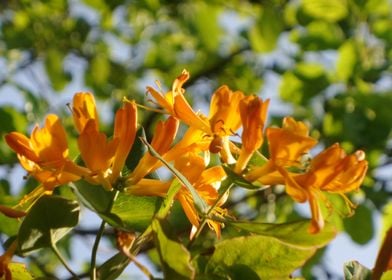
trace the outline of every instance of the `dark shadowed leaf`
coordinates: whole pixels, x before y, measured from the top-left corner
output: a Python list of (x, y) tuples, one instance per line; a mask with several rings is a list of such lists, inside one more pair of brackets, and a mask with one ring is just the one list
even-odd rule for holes
[(78, 196), (81, 200), (83, 204), (96, 213), (107, 222), (114, 227), (136, 231), (143, 231), (150, 223), (153, 216), (159, 207), (161, 199), (157, 197), (135, 196), (120, 192), (111, 209), (110, 208), (111, 202), (114, 198), (114, 192), (108, 191), (102, 187), (97, 185), (92, 185), (84, 181), (80, 181), (75, 184)]
[(77, 225), (79, 217), (79, 204), (75, 201), (69, 200), (56, 196), (43, 196), (37, 201), (28, 213), (21, 224), (18, 236), (18, 244), (20, 252), (24, 254), (45, 247), (50, 247), (67, 234), (73, 227)]
[(118, 253), (112, 257), (99, 267), (98, 272), (99, 279), (112, 280), (117, 279), (121, 274), (125, 268), (129, 265), (130, 261), (130, 259), (122, 253)]
[[(351, 217), (343, 220), (344, 224), (344, 229), (350, 236), (353, 241), (359, 244), (365, 244), (370, 241), (373, 237), (374, 233), (374, 228), (372, 216), (372, 212), (369, 208), (364, 205), (358, 205), (355, 210), (355, 214)], [(358, 225), (361, 225), (359, 231), (358, 229)]]

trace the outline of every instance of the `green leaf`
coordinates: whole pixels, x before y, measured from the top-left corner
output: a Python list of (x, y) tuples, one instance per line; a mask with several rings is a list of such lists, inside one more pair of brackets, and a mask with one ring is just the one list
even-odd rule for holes
[(254, 185), (246, 180), (241, 176), (235, 173), (230, 167), (226, 165), (222, 165), (222, 166), (226, 173), (230, 182), (240, 187), (253, 190), (258, 189), (260, 189), (260, 186), (258, 186)]
[(348, 14), (347, 1), (343, 0), (302, 0), (302, 7), (305, 13), (312, 17), (316, 19), (320, 19), (331, 22), (336, 22), (345, 18)]
[(21, 224), (18, 236), (18, 244), (20, 252), (24, 254), (45, 247), (50, 247), (67, 234), (73, 227), (77, 225), (79, 217), (79, 204), (75, 201), (69, 200), (56, 196), (43, 196), (34, 204)]
[(115, 192), (107, 191), (102, 187), (98, 185), (93, 185), (83, 180), (81, 180), (74, 183), (77, 195), (81, 200), (81, 202), (91, 210), (98, 213), (104, 213), (108, 212), (108, 208), (109, 208), (114, 198)]
[(65, 54), (64, 54), (58, 50), (60, 49), (58, 49), (53, 48), (46, 51), (46, 56), (45, 60), (46, 72), (48, 75), (52, 85), (55, 90), (62, 90), (70, 80), (70, 75), (64, 71), (63, 64)]
[(107, 83), (108, 78), (110, 74), (110, 62), (108, 56), (103, 53), (101, 53), (93, 58), (90, 63), (90, 67), (89, 71), (91, 71), (91, 79), (92, 79), (95, 86), (101, 86)]
[(147, 146), (151, 155), (155, 157), (161, 161), (172, 173), (188, 190), (191, 193), (196, 209), (203, 214), (207, 213), (208, 207), (207, 203), (203, 200), (199, 194), (185, 176), (180, 173), (176, 168), (164, 160), (145, 139), (142, 139), (143, 143)]
[(392, 270), (391, 270), (384, 272), (381, 277), (381, 280), (392, 280)]
[(0, 155), (1, 153), (0, 162), (1, 164), (14, 162), (13, 161), (15, 158), (15, 154), (11, 148), (7, 145), (2, 136), (12, 131), (17, 131), (22, 132), (26, 131), (27, 126), (27, 122), (25, 113), (19, 112), (15, 108), (8, 106), (2, 106), (0, 110), (0, 121), (1, 119), (0, 126)]
[(9, 236), (11, 236), (17, 234), (19, 227), (20, 222), (19, 220), (14, 218), (10, 218), (2, 214), (0, 214), (0, 232)]
[(214, 252), (206, 267), (207, 273), (211, 273), (220, 276), (228, 276), (232, 279), (245, 279), (241, 276), (246, 275), (252, 279), (258, 279), (257, 277), (264, 279), (287, 279), (292, 272), (297, 268), (303, 265), (315, 252), (317, 248), (299, 248), (282, 242), (272, 237), (255, 235), (253, 236), (243, 236), (225, 240), (217, 244)]
[(228, 239), (217, 244), (214, 252), (206, 268), (207, 272), (217, 275), (225, 275), (229, 274), (233, 279), (239, 279), (242, 275), (246, 275), (252, 279), (258, 279), (256, 276), (262, 279), (286, 279), (297, 268), (301, 266), (315, 253), (318, 248), (324, 246), (334, 238), (336, 234), (336, 230), (331, 226), (327, 225), (319, 234), (311, 235), (308, 230), (310, 224), (307, 220), (298, 222), (283, 224), (265, 224), (245, 222), (229, 222), (234, 226), (258, 235), (245, 236)]
[(218, 6), (211, 5), (207, 5), (202, 2), (200, 2), (193, 6), (188, 18), (190, 21), (191, 27), (197, 35), (198, 42), (205, 48), (209, 51), (216, 51), (219, 46), (221, 34), (222, 34), (221, 29), (218, 22), (218, 18), (221, 8)]
[(335, 228), (332, 224), (326, 224), (323, 230), (316, 234), (311, 234), (308, 230), (310, 225), (310, 221), (299, 221), (295, 222), (280, 224), (261, 223), (241, 222), (230, 222), (230, 224), (234, 226), (250, 232), (255, 234), (272, 237), (277, 239), (282, 242), (296, 247), (309, 248), (313, 247), (318, 248), (322, 247), (326, 245), (336, 236), (337, 232)]
[(384, 240), (386, 233), (392, 226), (392, 202), (390, 201), (389, 203), (384, 206), (381, 212), (382, 214), (382, 223), (381, 236), (381, 240)]
[[(0, 213), (0, 232), (5, 234), (9, 236), (12, 236), (17, 234), (21, 221), (22, 220), (8, 217), (7, 216)], [(18, 203), (18, 198), (10, 194), (10, 182), (4, 179), (0, 179), (0, 205), (9, 206), (7, 207), (12, 207)]]
[(152, 218), (159, 207), (162, 199), (157, 197), (137, 196), (124, 193), (119, 193), (110, 211), (111, 202), (114, 198), (115, 192), (105, 190), (102, 186), (92, 185), (84, 181), (79, 181), (75, 183), (77, 194), (83, 204), (93, 211), (97, 213), (101, 218), (114, 227), (121, 228), (127, 230), (142, 231), (148, 227)]
[(350, 40), (348, 40), (339, 48), (338, 53), (338, 58), (336, 67), (337, 75), (338, 79), (343, 81), (346, 82), (354, 75), (358, 62), (358, 53), (357, 48), (354, 42)]
[[(12, 279), (19, 280), (27, 280), (34, 279), (36, 278), (27, 271), (25, 264), (17, 263), (10, 263), (9, 266), (10, 272), (11, 270)], [(4, 280), (5, 278), (6, 277), (1, 277), (0, 280)]]
[(292, 72), (286, 72), (283, 76), (280, 86), (280, 94), (283, 100), (296, 104), (301, 105), (307, 105), (313, 97), (321, 93), (324, 89), (328, 87), (329, 81), (324, 68), (322, 65), (315, 63), (298, 63)]
[(161, 205), (162, 199), (158, 197), (141, 196), (137, 196), (123, 193), (120, 193), (113, 206), (111, 213), (117, 216), (123, 223), (116, 225), (117, 224), (112, 225), (115, 226), (120, 227), (128, 230), (141, 231), (145, 230), (150, 224), (153, 217)]
[(313, 21), (308, 25), (306, 27), (306, 31), (302, 32), (298, 30), (293, 30), (291, 34), (292, 39), (300, 44), (304, 50), (312, 50), (317, 51), (329, 49), (334, 49), (338, 47), (344, 39), (344, 35), (342, 30), (338, 24), (317, 20), (318, 21)]
[(171, 239), (167, 236), (168, 230), (163, 223), (164, 222), (157, 219), (154, 219), (152, 223), (152, 228), (154, 235), (155, 240), (162, 265), (164, 274), (166, 279), (193, 279), (195, 272), (190, 262), (191, 260), (191, 255), (182, 244), (175, 241)]
[(371, 278), (371, 270), (360, 264), (359, 262), (355, 261), (351, 261), (344, 264), (344, 274), (345, 280), (370, 280)]
[(2, 106), (0, 112), (0, 119), (2, 120), (0, 123), (0, 132), (6, 132), (17, 131), (22, 132), (26, 131), (27, 126), (27, 122), (25, 113), (17, 111), (14, 107), (8, 106)]
[[(326, 111), (330, 113), (328, 124), (330, 126), (323, 128), (326, 129), (324, 135), (329, 137), (328, 142), (331, 144), (335, 142), (341, 142), (343, 139), (352, 143), (353, 147), (359, 148), (366, 147), (366, 151), (369, 156), (372, 149), (379, 149), (384, 150), (390, 134), (392, 130), (391, 122), (392, 116), (392, 110), (390, 110), (390, 104), (392, 104), (392, 93), (378, 94), (371, 94), (367, 95), (354, 92), (351, 94), (343, 93), (336, 96), (326, 103)], [(333, 130), (334, 126), (340, 129)], [(379, 164), (376, 160), (373, 164)]]
[(173, 205), (173, 202), (176, 195), (181, 188), (182, 186), (178, 179), (176, 177), (172, 182), (170, 186), (166, 196), (156, 216), (157, 218), (161, 219), (165, 219), (166, 217), (169, 213)]
[(98, 268), (98, 274), (100, 279), (111, 280), (117, 279), (121, 274), (125, 268), (129, 265), (130, 261), (130, 259), (122, 253), (120, 252), (115, 255), (108, 260)]
[(261, 12), (261, 13), (256, 24), (253, 25), (249, 30), (249, 39), (252, 49), (258, 52), (268, 52), (274, 50), (276, 47), (277, 41), (281, 32), (283, 27), (283, 23), (282, 21), (283, 17), (279, 10), (266, 6)]
[[(372, 210), (367, 207), (363, 205), (359, 205), (355, 210), (355, 214), (351, 217), (343, 220), (344, 224), (344, 228), (346, 232), (350, 235), (351, 239), (355, 242), (362, 245), (367, 243), (373, 238), (374, 232), (374, 228), (372, 214)], [(358, 225), (361, 224), (361, 230), (358, 230)]]

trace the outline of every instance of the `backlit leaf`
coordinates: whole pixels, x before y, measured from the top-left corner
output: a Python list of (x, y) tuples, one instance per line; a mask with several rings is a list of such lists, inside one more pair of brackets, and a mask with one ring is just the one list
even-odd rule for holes
[(371, 270), (360, 264), (359, 262), (355, 261), (351, 261), (344, 264), (344, 274), (345, 280), (370, 280), (371, 278)]
[(193, 279), (195, 271), (190, 262), (191, 258), (190, 254), (182, 244), (171, 239), (167, 235), (168, 229), (164, 228), (163, 222), (157, 219), (152, 222), (152, 227), (154, 234), (161, 262), (163, 267), (163, 271), (166, 279)]
[(302, 4), (304, 12), (316, 19), (322, 19), (327, 21), (334, 22), (338, 21), (346, 17), (348, 13), (347, 0), (302, 0)]

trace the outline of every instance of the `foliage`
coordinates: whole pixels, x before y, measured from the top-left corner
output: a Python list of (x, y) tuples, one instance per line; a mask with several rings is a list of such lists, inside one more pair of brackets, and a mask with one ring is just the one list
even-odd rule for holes
[[(2, 213), (14, 208), (25, 213), (11, 213), (11, 217), (0, 213), (0, 236), (6, 252), (9, 248), (28, 259), (27, 273), (23, 264), (9, 263), (12, 276), (28, 279), (33, 276), (58, 277), (59, 267), (65, 265), (60, 253), (77, 260), (71, 244), (87, 236), (98, 246), (101, 237), (109, 241), (111, 256), (92, 250), (88, 265), (82, 263), (76, 270), (81, 277), (95, 274), (103, 279), (116, 279), (132, 261), (147, 275), (152, 277), (137, 260), (137, 254), (149, 256), (151, 263), (168, 279), (211, 279), (232, 278), (266, 279), (288, 277), (298, 268), (297, 273), (304, 276), (315, 266), (324, 270), (323, 247), (328, 245), (336, 234), (345, 233), (357, 244), (367, 244), (378, 231), (373, 217), (384, 216), (384, 233), (390, 226), (392, 111), (391, 69), (392, 49), (392, 4), (387, 0), (217, 1), (104, 1), (77, 0), (31, 1), (2, 1), (0, 5), (0, 135), (0, 205), (5, 207)], [(77, 90), (94, 92), (100, 119), (99, 130), (107, 136), (105, 144), (116, 146), (115, 114), (129, 102), (140, 105), (137, 114), (138, 133), (119, 176), (108, 181), (99, 181), (96, 177), (85, 180), (89, 171), (75, 181), (63, 176), (61, 185), (42, 187), (33, 172), (27, 181), (17, 164), (18, 158), (6, 142), (6, 135), (15, 130), (28, 136), (37, 122), (41, 128), (48, 113), (57, 113), (66, 133), (69, 156), (63, 163), (69, 168), (70, 162), (87, 169), (89, 163), (78, 142), (82, 134), (71, 122), (76, 110), (66, 105)], [(176, 76), (185, 85), (173, 86), (172, 91), (186, 89), (184, 96), (195, 112), (207, 115), (213, 94), (222, 84), (249, 97), (256, 93), (264, 102), (269, 98), (268, 118), (264, 118), (263, 142), (253, 154), (245, 169), (238, 172), (234, 164), (211, 152), (210, 163), (197, 173), (201, 163), (196, 159), (189, 159), (193, 175), (178, 162), (185, 150), (170, 158), (153, 144), (157, 128), (168, 113), (181, 120), (177, 136), (169, 146), (173, 147), (185, 138), (184, 134), (195, 122), (182, 119), (185, 113), (178, 108), (172, 112), (158, 101), (150, 88), (146, 97), (146, 87), (159, 80), (158, 91), (168, 92)], [(307, 230), (321, 220), (313, 218), (311, 224), (297, 206), (303, 192), (295, 189), (288, 177), (266, 184), (270, 177), (250, 179), (253, 166), (266, 166), (272, 159), (273, 136), (267, 136), (267, 128), (282, 127), (282, 118), (288, 115), (307, 124), (310, 138), (319, 143), (314, 150), (321, 151), (337, 143), (351, 156), (360, 150), (365, 152), (369, 168), (359, 191), (347, 195), (358, 207), (349, 214), (345, 203), (324, 193), (331, 192), (331, 186), (321, 189), (317, 199), (305, 199), (317, 204), (326, 226), (314, 235)], [(160, 179), (167, 194), (147, 194), (131, 188), (137, 183), (130, 181), (145, 154), (151, 154), (156, 168), (142, 174), (143, 180)], [(203, 136), (193, 143), (218, 142), (223, 134), (230, 134), (231, 147), (236, 161), (244, 144), (244, 130), (236, 134), (204, 127)], [(366, 279), (372, 271), (353, 260), (339, 268), (346, 279)], [(197, 179), (213, 173), (221, 184), (213, 205), (204, 195), (209, 192)], [(284, 166), (284, 170), (295, 175), (301, 174), (304, 181), (312, 159), (319, 157), (306, 149), (306, 156), (301, 157), (301, 166)], [(96, 222), (92, 231), (84, 226), (84, 213), (96, 214), (103, 226)], [(223, 166), (224, 179), (214, 172), (204, 174), (213, 166)], [(191, 240), (192, 217), (200, 220)], [(190, 72), (189, 79), (182, 80), (179, 75), (184, 68)], [(163, 135), (169, 140), (170, 124), (166, 121)], [(54, 252), (60, 260), (43, 263)], [(156, 111), (151, 99), (162, 107), (166, 114)], [(129, 239), (121, 240), (119, 232), (127, 232)], [(332, 191), (344, 195), (350, 190), (346, 190)], [(102, 254), (103, 258), (95, 264), (95, 257)], [(218, 236), (214, 236), (207, 225), (213, 228)], [(186, 205), (185, 198), (193, 200)]]

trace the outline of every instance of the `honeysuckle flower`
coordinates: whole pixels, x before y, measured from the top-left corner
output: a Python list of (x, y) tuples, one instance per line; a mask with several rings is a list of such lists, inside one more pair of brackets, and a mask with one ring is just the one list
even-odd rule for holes
[[(165, 122), (161, 121), (157, 124), (154, 135), (152, 139), (151, 145), (158, 154), (164, 155), (169, 149), (177, 133), (179, 122), (175, 117), (170, 116)], [(149, 153), (145, 153), (133, 171), (129, 176), (127, 180), (128, 184), (134, 184), (141, 180), (145, 176), (152, 171), (153, 167), (157, 167), (158, 159)]]
[[(193, 127), (189, 127), (188, 129), (182, 137), (180, 141), (177, 143), (165, 153), (163, 157), (166, 161), (171, 162), (187, 153), (191, 152), (195, 154), (203, 154), (205, 161), (205, 165), (209, 165), (209, 151), (208, 151), (211, 140), (206, 137), (204, 132)], [(156, 165), (154, 169), (160, 166), (161, 165)]]
[(91, 173), (87, 169), (76, 165), (68, 156), (69, 152), (67, 142), (66, 133), (57, 115), (51, 114), (46, 117), (44, 128), (40, 128), (36, 124), (29, 138), (18, 132), (12, 132), (6, 135), (5, 139), (7, 143), (17, 154), (19, 160), (24, 169), (35, 178), (42, 183), (41, 190), (51, 192), (55, 187), (64, 184), (78, 180), (83, 176), (87, 176)]
[(302, 202), (309, 201), (312, 215), (312, 222), (309, 232), (316, 233), (322, 229), (324, 225), (324, 220), (320, 209), (319, 200), (326, 200), (322, 192), (337, 193), (344, 197), (346, 202), (351, 206), (353, 205), (344, 194), (358, 189), (363, 181), (368, 167), (368, 163), (365, 159), (365, 153), (360, 150), (351, 155), (347, 155), (343, 149), (338, 144), (334, 144), (316, 156), (311, 162), (308, 171), (302, 174), (297, 174), (288, 172), (285, 177), (286, 191), (292, 198), (298, 202)]
[(230, 164), (235, 163), (235, 160), (231, 153), (229, 137), (233, 135), (241, 126), (241, 121), (239, 113), (239, 101), (245, 97), (243, 93), (239, 91), (232, 92), (226, 85), (222, 86), (216, 90), (212, 96), (210, 107), (209, 118), (199, 113), (194, 112), (192, 108), (186, 100), (184, 96), (184, 90), (182, 86), (189, 77), (189, 73), (185, 69), (173, 84), (172, 90), (165, 94), (160, 93), (148, 86), (147, 91), (153, 96), (160, 106), (164, 108), (165, 112), (180, 120), (189, 126), (203, 131), (210, 141), (209, 151), (215, 153), (220, 153), (223, 161)]
[(95, 101), (91, 93), (82, 92), (75, 94), (73, 100), (73, 114), (75, 126), (80, 133), (78, 140), (78, 144), (81, 156), (86, 166), (92, 173), (90, 177), (86, 179), (93, 183), (100, 184), (108, 189), (112, 189), (113, 184), (118, 178), (125, 163), (125, 161), (132, 147), (136, 133), (137, 123), (137, 112), (136, 105), (133, 101), (125, 100), (122, 108), (118, 109), (115, 115), (114, 130), (113, 138), (108, 140), (106, 135), (99, 131), (99, 124)]
[(182, 121), (190, 126), (196, 127), (202, 130), (208, 130), (209, 126), (207, 121), (194, 112), (192, 108), (187, 101), (184, 96), (185, 91), (182, 87), (185, 82), (189, 79), (189, 73), (187, 70), (183, 70), (181, 74), (177, 77), (173, 83), (171, 91), (170, 91), (165, 94), (157, 91), (151, 87), (147, 87), (147, 90), (161, 107), (165, 110), (166, 113)]
[[(216, 203), (215, 207), (212, 211), (217, 215), (221, 215), (225, 212), (219, 207), (224, 203), (223, 199), (217, 203), (215, 202), (219, 197), (217, 190), (221, 182), (226, 178), (226, 174), (221, 166), (216, 166), (206, 169), (203, 157), (201, 157), (194, 153), (186, 153), (175, 160), (174, 166), (179, 172), (185, 176), (199, 194), (202, 199), (204, 199), (208, 206), (212, 206)], [(165, 181), (150, 179), (141, 179), (135, 184), (126, 189), (128, 192), (136, 195), (159, 196), (165, 197), (173, 180)], [(194, 229), (200, 227), (200, 218), (194, 204), (192, 195), (184, 185), (176, 195), (175, 199), (179, 201), (188, 219), (193, 226), (193, 230), (191, 232), (191, 238), (193, 237)], [(208, 219), (207, 222), (210, 227), (215, 231), (218, 237), (220, 236), (221, 223), (216, 222)]]
[(74, 123), (76, 128), (79, 133), (83, 133), (82, 132), (88, 121), (92, 119), (96, 121), (96, 128), (98, 131), (99, 117), (97, 111), (95, 100), (93, 94), (88, 92), (79, 92), (74, 95), (73, 99), (73, 103), (72, 110)]
[(256, 96), (248, 96), (240, 100), (239, 107), (240, 113), (243, 129), (241, 139), (242, 137), (242, 142), (241, 151), (236, 163), (235, 170), (236, 173), (240, 173), (244, 170), (248, 163), (253, 153), (260, 148), (263, 142), (263, 133), (266, 116), (269, 103), (269, 100), (263, 101)]
[(223, 162), (230, 164), (237, 162), (232, 155), (230, 148), (230, 144), (229, 137), (233, 135), (241, 126), (241, 122), (239, 106), (240, 101), (245, 98), (244, 94), (239, 91), (232, 92), (228, 87), (224, 85), (217, 89), (212, 96), (209, 115), (210, 131), (213, 137), (210, 147), (210, 152), (220, 152)]
[(266, 129), (266, 136), (269, 146), (269, 159), (266, 164), (258, 167), (254, 167), (244, 176), (247, 180), (252, 182), (256, 180), (265, 185), (282, 184), (288, 169), (302, 169), (303, 165), (301, 158), (308, 153), (310, 149), (316, 145), (317, 141), (313, 138), (309, 136), (309, 129), (303, 122), (297, 121), (290, 117), (284, 117), (282, 128), (271, 127)]

